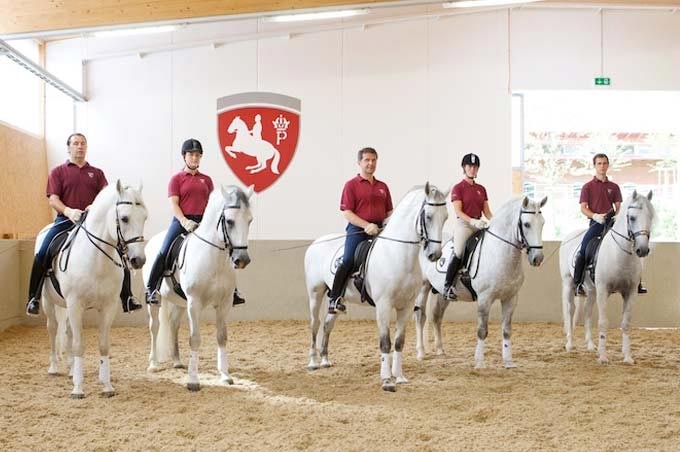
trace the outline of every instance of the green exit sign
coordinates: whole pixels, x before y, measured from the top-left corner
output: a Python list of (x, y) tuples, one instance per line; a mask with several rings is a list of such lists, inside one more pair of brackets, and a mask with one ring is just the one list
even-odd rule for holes
[(598, 77), (594, 79), (594, 81), (596, 86), (609, 86), (610, 84), (610, 78), (606, 77)]

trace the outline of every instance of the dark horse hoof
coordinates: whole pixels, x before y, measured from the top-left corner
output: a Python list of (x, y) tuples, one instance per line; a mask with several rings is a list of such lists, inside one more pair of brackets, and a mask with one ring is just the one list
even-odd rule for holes
[(200, 388), (200, 383), (188, 383), (187, 385), (187, 389), (192, 392), (195, 392), (200, 391), (201, 387)]

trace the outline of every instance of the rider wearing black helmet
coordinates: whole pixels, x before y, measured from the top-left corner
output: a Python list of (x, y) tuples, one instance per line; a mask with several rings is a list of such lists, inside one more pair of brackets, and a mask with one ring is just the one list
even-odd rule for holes
[(493, 217), (489, 207), (486, 189), (475, 181), (480, 165), (480, 157), (473, 153), (468, 153), (462, 158), (461, 165), (464, 175), (463, 180), (451, 189), (451, 198), (456, 216), (453, 233), (453, 248), (454, 254), (447, 269), (445, 285), (443, 296), (447, 299), (456, 300), (455, 284), (456, 276), (462, 265), (462, 257), (467, 239), (475, 232), (488, 226), (486, 221), (481, 218), (483, 214), (488, 221)]

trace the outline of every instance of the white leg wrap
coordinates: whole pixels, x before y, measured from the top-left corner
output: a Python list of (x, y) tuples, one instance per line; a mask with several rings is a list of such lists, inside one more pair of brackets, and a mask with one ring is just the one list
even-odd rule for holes
[(391, 378), (390, 367), (390, 357), (389, 353), (381, 353), (381, 367), (380, 376), (382, 380)]
[(622, 351), (624, 355), (629, 355), (631, 352), (631, 345), (630, 338), (629, 334), (624, 333), (622, 339)]
[(218, 347), (217, 356), (217, 364), (219, 372), (224, 375), (228, 375), (229, 371), (228, 357), (226, 349), (222, 347)]
[(503, 361), (512, 361), (512, 350), (511, 341), (507, 339), (503, 339), (502, 344), (502, 357)]
[(99, 375), (99, 381), (105, 385), (110, 383), (110, 361), (108, 356), (100, 356)]
[(72, 379), (74, 386), (78, 387), (82, 386), (84, 380), (83, 371), (83, 357), (74, 357), (72, 371), (73, 375)]
[(480, 339), (478, 339), (476, 348), (475, 353), (475, 361), (478, 362), (482, 362), (484, 361), (485, 349), (485, 341)]
[(392, 371), (392, 375), (395, 377), (401, 377), (403, 373), (402, 366), (402, 362), (403, 358), (402, 356), (402, 352), (396, 352), (396, 350), (393, 354)]
[(189, 375), (189, 382), (198, 382), (198, 376), (199, 356), (198, 352), (190, 351), (189, 356), (190, 356), (189, 361), (188, 371)]

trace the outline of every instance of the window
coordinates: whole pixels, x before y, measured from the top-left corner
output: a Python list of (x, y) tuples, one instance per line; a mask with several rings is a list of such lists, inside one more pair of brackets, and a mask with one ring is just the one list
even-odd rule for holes
[[(37, 135), (42, 135), (42, 110), (41, 87), (43, 82), (38, 78), (6, 57), (0, 55), (0, 120)], [(17, 40), (8, 42), (9, 45), (28, 58), (35, 62), (39, 61), (39, 46), (34, 40)]]
[(548, 195), (549, 203), (544, 212), (546, 223), (543, 236), (545, 240), (559, 240), (572, 230), (586, 227), (587, 223), (580, 212), (579, 199), (581, 186), (593, 177), (592, 155), (601, 152), (607, 154), (610, 160), (609, 177), (620, 185), (624, 199), (635, 190), (645, 195), (651, 189), (654, 194), (653, 202), (658, 216), (652, 238), (658, 241), (679, 241), (680, 203), (672, 201), (680, 196), (680, 184), (678, 180), (678, 161), (680, 157), (680, 125), (676, 118), (680, 117), (680, 92), (608, 91), (529, 91), (513, 94), (513, 163), (516, 157), (521, 163), (515, 170), (515, 192), (530, 194), (536, 198)]

